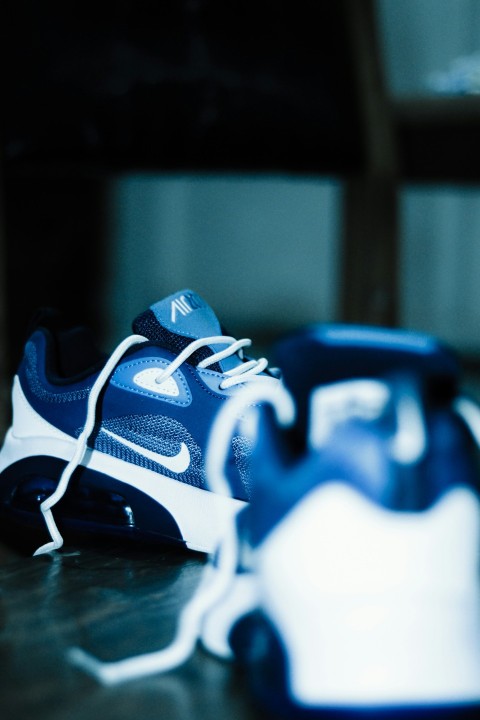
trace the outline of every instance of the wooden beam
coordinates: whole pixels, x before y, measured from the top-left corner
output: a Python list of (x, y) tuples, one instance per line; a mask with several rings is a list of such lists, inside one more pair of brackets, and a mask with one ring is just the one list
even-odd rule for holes
[(397, 230), (397, 182), (398, 170), (397, 151), (390, 107), (386, 93), (377, 36), (374, 3), (370, 0), (344, 0), (346, 19), (353, 51), (357, 79), (356, 83), (363, 135), (364, 171), (346, 178), (344, 201), (340, 312), (340, 321), (391, 326), (397, 324), (399, 313), (397, 287), (398, 249)]

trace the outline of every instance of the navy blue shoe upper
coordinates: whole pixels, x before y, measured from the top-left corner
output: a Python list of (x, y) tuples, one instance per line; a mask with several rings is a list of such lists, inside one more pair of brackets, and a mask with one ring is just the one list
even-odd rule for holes
[[(249, 511), (253, 546), (261, 542), (268, 533), (308, 492), (322, 483), (340, 481), (357, 490), (373, 502), (387, 509), (402, 512), (419, 512), (431, 506), (449, 489), (456, 485), (466, 485), (478, 491), (478, 466), (477, 451), (472, 434), (452, 406), (459, 382), (459, 364), (454, 353), (430, 336), (411, 332), (362, 327), (319, 325), (302, 330), (281, 341), (274, 350), (274, 361), (281, 367), (286, 385), (292, 393), (299, 411), (296, 426), (287, 430), (278, 428), (270, 408), (264, 408), (252, 461), (254, 490)], [(358, 378), (378, 379), (389, 388), (392, 400), (378, 417), (368, 419), (352, 415), (335, 424), (327, 441), (320, 447), (311, 447), (307, 437), (316, 418), (311, 406), (312, 395), (318, 387)], [(415, 462), (403, 463), (394, 458), (391, 449), (391, 441), (397, 431), (395, 405), (407, 382), (425, 425), (426, 440), (424, 452)]]

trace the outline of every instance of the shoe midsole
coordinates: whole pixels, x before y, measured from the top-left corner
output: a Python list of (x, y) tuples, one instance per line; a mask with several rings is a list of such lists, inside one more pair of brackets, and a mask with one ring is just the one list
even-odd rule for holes
[[(207, 490), (191, 486), (156, 472), (143, 468), (88, 448), (81, 466), (111, 477), (142, 492), (153, 501), (162, 505), (172, 516), (177, 524), (186, 544), (190, 549), (202, 552), (214, 552), (224, 525), (245, 503), (239, 500), (217, 495)], [(9, 430), (1, 454), (1, 472), (15, 463), (27, 458), (47, 456), (67, 461), (73, 456), (75, 441), (69, 443), (57, 439), (41, 438), (16, 438)]]

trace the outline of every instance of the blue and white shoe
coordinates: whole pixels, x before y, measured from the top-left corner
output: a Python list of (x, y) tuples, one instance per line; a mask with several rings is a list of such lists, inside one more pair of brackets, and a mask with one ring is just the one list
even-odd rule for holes
[(252, 499), (230, 525), (199, 589), (182, 615), (175, 644), (163, 651), (114, 663), (100, 663), (81, 651), (72, 651), (71, 660), (108, 684), (174, 668), (192, 652), (198, 638), (217, 656), (238, 658), (247, 664), (255, 693), (275, 717), (377, 716), (477, 716), (480, 711), (480, 503), (476, 445), (480, 442), (480, 409), (468, 399), (458, 396), (458, 367), (452, 354), (427, 336), (356, 329), (360, 357), (365, 343), (391, 355), (389, 371), (385, 365), (380, 377), (356, 377), (356, 351), (345, 339), (339, 352), (350, 358), (352, 379), (320, 384), (321, 366), (316, 366), (314, 384), (307, 388), (309, 358), (296, 353), (293, 339), (289, 340), (296, 362), (299, 397), (309, 396), (304, 418), (293, 421), (293, 399), (282, 386), (248, 386), (221, 409), (213, 426), (207, 466), (208, 481), (225, 493), (229, 480), (221, 466), (228, 455), (229, 438), (244, 408), (262, 404), (256, 429), (243, 430), (256, 438), (252, 459)]
[[(475, 717), (480, 716), (480, 482), (477, 447), (480, 441), (480, 410), (472, 401), (457, 395), (459, 374), (454, 355), (430, 337), (402, 332), (388, 333), (375, 329), (319, 327), (298, 334), (299, 345), (308, 345), (308, 355), (296, 354), (296, 373), (293, 361), (280, 365), (302, 405), (294, 427), (283, 430), (270, 412), (264, 413), (252, 459), (252, 499), (235, 540), (225, 540), (236, 550), (238, 567), (247, 556), (251, 568), (250, 607), (236, 615), (235, 604), (240, 594), (247, 598), (239, 572), (230, 572), (231, 583), (207, 615), (203, 627), (203, 644), (221, 656), (235, 655), (247, 664), (255, 693), (274, 716), (306, 717)], [(375, 356), (377, 377), (361, 362), (367, 351)], [(222, 632), (215, 634), (212, 618), (223, 618)], [(320, 385), (323, 370), (330, 383)], [(295, 352), (295, 338), (285, 341)], [(278, 415), (282, 403), (272, 405)]]
[(251, 344), (250, 340), (236, 340), (224, 333), (212, 309), (196, 294), (186, 289), (155, 304), (133, 321), (134, 334), (122, 342), (108, 359), (96, 351), (85, 328), (65, 326), (53, 313), (41, 313), (29, 338), (12, 388), (13, 420), (0, 453), (0, 511), (6, 522), (21, 526), (47, 526), (53, 540), (36, 552), (46, 552), (62, 546), (62, 532), (79, 531), (120, 537), (179, 542), (193, 550), (209, 552), (215, 548), (224, 523), (249, 500), (248, 460), (251, 443), (237, 433), (232, 439), (227, 462), (230, 497), (224, 497), (210, 491), (205, 480), (205, 450), (213, 420), (220, 407), (244, 385), (252, 383), (277, 384), (264, 359), (252, 360), (243, 356), (243, 349)]

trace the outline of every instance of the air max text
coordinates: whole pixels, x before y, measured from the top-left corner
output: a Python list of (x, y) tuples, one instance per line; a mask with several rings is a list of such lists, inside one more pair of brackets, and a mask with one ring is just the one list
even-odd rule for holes
[(202, 305), (198, 297), (193, 294), (183, 295), (171, 301), (171, 320), (174, 324), (176, 321), (177, 313), (180, 313), (181, 316), (185, 316), (194, 310), (199, 309)]

